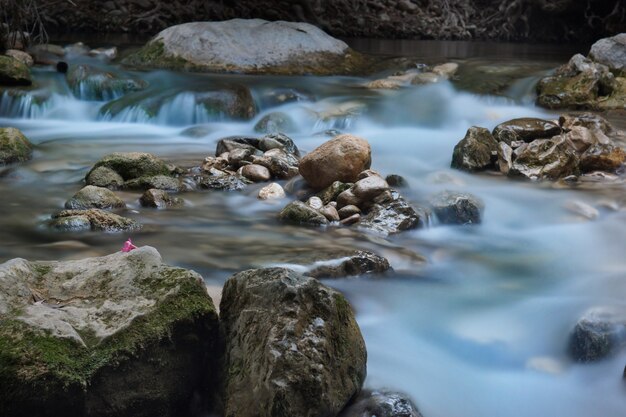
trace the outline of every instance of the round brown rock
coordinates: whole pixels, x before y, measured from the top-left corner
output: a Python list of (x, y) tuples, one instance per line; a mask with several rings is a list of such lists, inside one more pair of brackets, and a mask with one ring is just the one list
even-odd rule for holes
[(253, 164), (243, 166), (240, 170), (240, 174), (252, 181), (256, 182), (260, 182), (267, 181), (271, 178), (271, 174), (269, 170), (265, 167), (260, 165)]
[(312, 187), (319, 190), (329, 186), (335, 181), (348, 182), (355, 182), (361, 172), (369, 168), (371, 164), (371, 148), (367, 140), (348, 134), (343, 134), (336, 137), (318, 147), (301, 159), (299, 167), (300, 173)]

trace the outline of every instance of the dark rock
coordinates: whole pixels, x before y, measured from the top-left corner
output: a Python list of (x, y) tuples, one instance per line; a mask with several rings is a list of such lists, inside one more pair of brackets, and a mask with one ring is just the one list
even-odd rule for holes
[(237, 120), (248, 120), (252, 118), (256, 115), (256, 106), (250, 90), (245, 85), (232, 85), (223, 88), (207, 91), (197, 92), (194, 94), (196, 103), (203, 106), (210, 115), (216, 115), (220, 118), (226, 117)]
[(395, 174), (389, 174), (385, 179), (390, 187), (397, 188), (409, 188), (409, 185), (407, 180), (403, 177), (399, 175)]
[(509, 176), (520, 177), (536, 180), (555, 180), (579, 173), (579, 158), (571, 143), (562, 137), (559, 136), (552, 139), (538, 139), (526, 145), (517, 156), (508, 174)]
[(53, 215), (50, 224), (52, 228), (62, 231), (84, 231), (88, 230), (110, 232), (132, 231), (140, 228), (139, 224), (132, 220), (100, 209), (89, 209), (85, 210), (64, 210)]
[(350, 188), (337, 196), (337, 207), (340, 209), (348, 205), (359, 206), (364, 202), (355, 195), (352, 188)]
[(361, 214), (353, 214), (353, 215), (346, 217), (340, 220), (340, 224), (347, 226), (354, 224), (360, 221), (361, 217)]
[(110, 190), (106, 188), (88, 185), (83, 188), (65, 203), (65, 208), (77, 210), (93, 208), (104, 209), (124, 208), (126, 205), (123, 200), (122, 200)]
[(133, 190), (141, 190), (156, 189), (177, 192), (183, 190), (183, 186), (180, 180), (166, 175), (157, 175), (155, 176), (146, 176), (130, 180), (124, 183), (123, 188)]
[(338, 417), (423, 417), (411, 399), (404, 394), (385, 390), (368, 391), (364, 390), (359, 395)]
[(24, 136), (20, 130), (8, 127), (6, 128), (0, 128), (0, 166), (13, 163), (26, 161), (32, 159), (33, 146), (29, 140)]
[(570, 338), (569, 345), (569, 352), (573, 359), (580, 362), (590, 362), (602, 359), (613, 354), (626, 345), (626, 312), (621, 309), (603, 308), (595, 308), (586, 312), (577, 323)]
[(124, 179), (115, 171), (111, 169), (104, 166), (100, 166), (91, 170), (88, 174), (85, 181), (89, 185), (100, 187), (105, 187), (111, 189), (117, 189), (121, 188), (124, 183)]
[(441, 224), (477, 224), (481, 223), (482, 213), (484, 210), (484, 206), (483, 202), (474, 196), (468, 193), (464, 193), (445, 191), (431, 197), (430, 202), (434, 212)]
[(326, 217), (316, 210), (299, 201), (294, 201), (286, 206), (279, 214), (279, 220), (288, 223), (301, 225), (318, 226), (329, 224)]
[(374, 175), (361, 179), (356, 182), (351, 189), (352, 193), (361, 201), (365, 202), (369, 202), (382, 193), (389, 190), (389, 186), (387, 182), (381, 177), (377, 175)]
[(231, 277), (225, 284), (220, 307), (220, 317), (225, 343), (223, 391), (224, 415), (243, 417), (336, 416), (360, 390), (366, 374), (366, 352), (364, 342), (349, 303), (340, 293), (323, 285), (316, 278), (302, 276), (291, 270), (280, 268), (243, 271)]
[(84, 100), (94, 100), (99, 101), (116, 99), (127, 93), (141, 90), (147, 87), (147, 83), (142, 80), (134, 78), (126, 77), (88, 65), (71, 66), (67, 74), (67, 81), (75, 96)]
[(299, 150), (291, 138), (281, 133), (270, 133), (259, 140), (258, 148), (264, 151), (268, 151), (272, 149), (281, 149), (287, 153), (295, 156), (298, 158), (301, 156)]
[(626, 160), (626, 154), (621, 147), (608, 144), (595, 144), (587, 149), (580, 157), (580, 168), (584, 173), (598, 170), (600, 171), (613, 172), (620, 168)]
[(287, 267), (295, 269), (305, 275), (320, 279), (321, 278), (338, 278), (371, 274), (380, 274), (389, 270), (390, 266), (388, 260), (372, 252), (360, 250), (325, 250), (321, 249), (292, 257), (288, 257), (284, 260)]
[(218, 156), (224, 153), (229, 152), (235, 149), (246, 149), (250, 150), (253, 154), (257, 155), (261, 155), (262, 153), (259, 149), (259, 139), (255, 138), (246, 137), (238, 136), (233, 136), (231, 137), (223, 138), (218, 141), (215, 154)]
[(288, 133), (297, 131), (296, 125), (289, 115), (281, 112), (272, 112), (261, 118), (254, 127), (255, 132), (266, 133), (276, 133), (283, 132)]
[(406, 230), (415, 229), (423, 226), (426, 220), (424, 215), (420, 214), (405, 200), (396, 193), (393, 193), (391, 200), (375, 204), (371, 207), (366, 215), (362, 217), (358, 224), (360, 228), (370, 230), (383, 235), (395, 234)]
[(507, 121), (496, 126), (492, 133), (493, 137), (500, 142), (504, 142), (509, 145), (514, 141), (518, 141), (531, 142), (536, 139), (544, 139), (551, 138), (561, 133), (561, 128), (554, 122), (536, 118), (520, 118)]
[(172, 207), (178, 207), (184, 205), (184, 201), (180, 198), (170, 196), (166, 191), (159, 189), (150, 189), (145, 191), (140, 198), (140, 202), (143, 207), (161, 208)]
[(361, 212), (360, 208), (354, 205), (346, 205), (339, 209), (338, 212), (340, 218), (343, 219), (353, 216), (355, 214), (360, 214)]
[(498, 147), (498, 143), (487, 129), (473, 126), (469, 128), (465, 136), (454, 148), (451, 166), (453, 168), (468, 171), (479, 171), (493, 168), (497, 157)]
[(203, 175), (196, 179), (197, 186), (204, 189), (227, 191), (239, 191), (244, 189), (248, 184), (237, 175), (228, 174), (224, 173), (224, 175), (209, 175), (211, 176)]
[(61, 262), (32, 262), (16, 259), (0, 265), (0, 361), (0, 385), (5, 388), (0, 398), (0, 409), (4, 415), (14, 417), (47, 416), (99, 416), (174, 417), (186, 414), (195, 392), (210, 394), (209, 382), (216, 374), (218, 323), (217, 314), (201, 277), (195, 272), (165, 265), (155, 248), (143, 247), (128, 253), (119, 252), (105, 257)]
[(329, 186), (325, 189), (316, 194), (323, 202), (325, 204), (329, 203), (336, 200), (339, 195), (344, 191), (348, 190), (354, 184), (350, 183), (343, 183), (339, 181), (335, 181)]

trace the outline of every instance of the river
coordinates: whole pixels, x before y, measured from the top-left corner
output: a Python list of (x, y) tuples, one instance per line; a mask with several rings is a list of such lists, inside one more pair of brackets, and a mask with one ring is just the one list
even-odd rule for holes
[[(567, 341), (574, 324), (587, 309), (596, 306), (626, 306), (625, 188), (575, 190), (507, 179), (496, 175), (473, 175), (449, 169), (453, 147), (472, 125), (490, 128), (513, 117), (556, 117), (533, 105), (533, 84), (539, 76), (567, 60), (579, 47), (443, 42), (415, 42), (350, 40), (355, 48), (382, 55), (408, 55), (427, 63), (454, 61), (462, 64), (459, 81), (412, 87), (398, 92), (372, 91), (359, 87), (366, 79), (355, 77), (278, 77), (182, 74), (163, 71), (132, 73), (151, 84), (143, 101), (169, 91), (152, 117), (131, 103), (115, 116), (99, 113), (106, 102), (81, 100), (72, 95), (62, 75), (44, 67), (33, 71), (41, 90), (22, 98), (0, 98), (0, 126), (19, 127), (36, 146), (33, 160), (0, 175), (0, 263), (17, 256), (29, 259), (76, 259), (119, 251), (127, 234), (52, 232), (44, 224), (78, 190), (87, 171), (102, 156), (115, 151), (147, 151), (181, 166), (192, 167), (214, 152), (217, 139), (234, 134), (252, 135), (256, 121), (277, 108), (294, 119), (297, 129), (289, 134), (301, 150), (310, 151), (329, 138), (317, 133), (333, 128), (366, 138), (372, 146), (373, 168), (386, 175), (393, 173), (405, 176), (411, 188), (402, 192), (412, 203), (423, 203), (431, 194), (448, 189), (470, 192), (484, 200), (486, 208), (481, 226), (466, 227), (433, 225), (383, 240), (344, 229), (307, 229), (279, 224), (275, 216), (288, 199), (272, 204), (256, 200), (259, 184), (239, 193), (195, 192), (182, 194), (187, 204), (181, 209), (149, 210), (138, 205), (139, 192), (118, 192), (130, 207), (125, 215), (143, 223), (143, 230), (130, 234), (135, 244), (156, 246), (167, 263), (197, 270), (211, 287), (220, 286), (234, 271), (275, 264), (280, 255), (334, 248), (366, 248), (387, 257), (396, 272), (388, 276), (325, 280), (346, 294), (354, 306), (368, 348), (368, 388), (388, 387), (409, 393), (426, 417), (625, 416), (626, 386), (622, 381), (626, 352), (594, 364), (577, 364), (567, 358)], [(207, 113), (193, 102), (192, 92), (230, 81), (248, 85), (260, 111), (251, 121), (235, 121)], [(265, 99), (275, 89), (300, 91), (302, 100), (278, 106)], [(582, 202), (598, 208), (598, 217), (590, 221), (567, 209), (574, 202)], [(355, 109), (347, 116), (323, 119), (319, 115), (342, 104)], [(37, 95), (50, 96), (41, 103)], [(495, 90), (499, 95), (479, 94)]]

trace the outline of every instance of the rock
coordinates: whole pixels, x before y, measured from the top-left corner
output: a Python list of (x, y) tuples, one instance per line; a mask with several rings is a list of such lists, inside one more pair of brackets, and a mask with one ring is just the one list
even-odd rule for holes
[(337, 207), (340, 209), (344, 207), (350, 205), (359, 206), (364, 202), (360, 198), (356, 197), (351, 187), (350, 188), (337, 196)]
[(229, 152), (229, 153), (235, 149), (248, 149), (252, 154), (261, 155), (262, 153), (259, 149), (259, 139), (255, 138), (246, 137), (238, 136), (234, 136), (230, 137), (224, 138), (218, 141), (215, 154), (219, 156), (224, 153)]
[(127, 205), (114, 193), (106, 188), (88, 185), (83, 188), (65, 203), (65, 208), (70, 209), (77, 210), (93, 208), (104, 209), (123, 208)]
[(71, 66), (67, 74), (67, 81), (75, 96), (83, 100), (108, 101), (118, 98), (127, 93), (144, 89), (147, 87), (147, 83), (143, 80), (127, 77), (123, 77), (108, 71), (105, 71), (92, 66), (84, 65)]
[(593, 113), (581, 113), (583, 114), (567, 115), (563, 115), (559, 117), (559, 123), (563, 130), (568, 131), (573, 130), (574, 127), (579, 126), (586, 128), (592, 131), (600, 131), (606, 135), (612, 134), (614, 130), (610, 123), (605, 118)]
[(598, 170), (599, 171), (613, 172), (620, 168), (626, 160), (626, 154), (621, 147), (608, 144), (601, 144), (597, 143), (586, 150), (580, 157), (580, 170), (585, 173)]
[(279, 199), (287, 197), (284, 190), (278, 183), (272, 183), (259, 190), (258, 197), (259, 199), (264, 200)]
[(125, 180), (129, 180), (144, 177), (150, 177), (160, 175), (170, 175), (170, 170), (164, 161), (149, 153), (130, 152), (128, 153), (114, 153), (106, 156), (98, 161), (87, 175), (85, 180), (88, 180), (92, 173), (99, 167), (105, 167), (114, 171), (118, 174)]
[(29, 47), (28, 52), (33, 58), (36, 64), (51, 65), (55, 65), (59, 60), (65, 56), (65, 52), (64, 48), (58, 45), (52, 44), (38, 44), (33, 46)]
[(243, 148), (236, 148), (229, 152), (228, 153), (228, 161), (220, 157), (215, 158), (209, 157), (205, 159), (205, 165), (209, 165), (214, 168), (219, 169), (225, 169), (229, 167), (229, 164), (232, 169), (238, 169), (244, 165), (248, 164), (252, 157), (254, 153), (251, 149)]
[(319, 197), (313, 196), (314, 197), (310, 197), (307, 201), (306, 204), (313, 209), (319, 211), (324, 205), (322, 201)]
[(321, 250), (311, 251), (304, 254), (293, 256), (288, 256), (285, 260), (285, 262), (280, 265), (305, 275), (320, 279), (323, 278), (338, 278), (371, 274), (381, 274), (391, 269), (388, 260), (372, 252), (361, 250)]
[(440, 75), (433, 72), (424, 72), (415, 75), (412, 79), (411, 84), (415, 85), (432, 84), (438, 82), (446, 78)]
[(590, 362), (602, 359), (615, 353), (626, 345), (626, 313), (623, 309), (599, 307), (588, 310), (579, 320), (575, 326), (569, 341), (569, 353), (574, 360), (581, 362)]
[(302, 158), (299, 167), (300, 173), (313, 188), (320, 190), (331, 185), (334, 181), (353, 182), (357, 179), (359, 173), (369, 168), (371, 164), (371, 149), (369, 143), (363, 139), (349, 134), (344, 134), (336, 137), (326, 142)]
[(606, 97), (611, 96), (615, 87), (615, 79), (606, 66), (594, 63), (579, 54), (572, 57), (569, 63), (559, 68), (554, 75), (541, 79), (537, 85), (537, 104), (550, 109), (566, 108), (577, 109), (594, 109), (599, 107), (598, 101), (600, 97)]
[(279, 220), (288, 223), (301, 225), (318, 226), (325, 225), (329, 222), (322, 214), (303, 203), (299, 201), (294, 201), (286, 206), (279, 214)]
[(450, 78), (454, 76), (458, 70), (459, 66), (457, 63), (444, 63), (446, 64), (441, 64), (434, 67), (433, 66), (432, 72), (438, 75), (449, 79)]
[(396, 90), (401, 88), (403, 84), (400, 80), (387, 78), (383, 79), (379, 79), (371, 81), (363, 85), (365, 88), (375, 90)]
[(32, 84), (31, 74), (28, 66), (19, 60), (9, 56), (4, 56), (0, 55), (0, 86), (28, 86)]
[(124, 183), (123, 188), (131, 190), (140, 190), (157, 189), (175, 192), (182, 191), (184, 187), (178, 179), (165, 175), (156, 175), (154, 176), (145, 176), (129, 180)]
[(454, 148), (451, 166), (453, 168), (468, 171), (478, 171), (488, 169), (494, 167), (494, 161), (498, 151), (498, 143), (487, 129), (473, 126), (469, 128), (465, 136)]
[(344, 219), (352, 216), (355, 214), (359, 214), (361, 213), (361, 209), (355, 205), (348, 205), (341, 207), (338, 211), (338, 212), (340, 219)]
[(165, 191), (161, 189), (150, 189), (145, 191), (140, 198), (140, 202), (143, 207), (149, 207), (162, 209), (168, 207), (178, 207), (184, 205), (184, 200), (180, 198), (171, 196)]
[(280, 159), (289, 166), (296, 168), (299, 164), (298, 158), (294, 155), (286, 152), (282, 149), (278, 148), (273, 148), (275, 149), (270, 149), (264, 152), (263, 157), (272, 158), (276, 158)]
[(600, 39), (592, 45), (589, 54), (589, 58), (596, 62), (606, 65), (610, 69), (619, 73), (626, 73), (626, 33), (622, 33), (612, 37)]
[(446, 191), (437, 194), (430, 199), (431, 206), (440, 223), (445, 224), (477, 224), (481, 223), (482, 213), (484, 210), (484, 205), (482, 201), (476, 197), (468, 193), (463, 193)]
[(559, 136), (552, 139), (539, 139), (527, 144), (514, 161), (508, 175), (511, 176), (524, 177), (528, 179), (539, 180), (555, 180), (579, 173), (579, 158), (573, 146), (565, 139)]
[(364, 342), (349, 303), (340, 293), (322, 284), (314, 278), (303, 276), (289, 269), (269, 268), (242, 272), (231, 277), (225, 284), (220, 307), (220, 320), (225, 342), (223, 393), (224, 415), (243, 417), (316, 416), (336, 416), (360, 390), (366, 375), (366, 352)]
[(295, 123), (290, 116), (282, 112), (272, 112), (263, 117), (255, 124), (254, 129), (255, 132), (266, 133), (276, 133), (283, 132), (288, 133), (298, 131)]
[(344, 183), (339, 181), (335, 181), (329, 186), (323, 190), (316, 194), (321, 199), (324, 204), (328, 204), (332, 201), (336, 200), (339, 195), (343, 192), (351, 188), (353, 184), (349, 183)]
[(288, 158), (284, 155), (280, 157), (266, 156), (259, 157), (255, 156), (250, 159), (255, 164), (263, 166), (268, 169), (273, 177), (281, 179), (289, 179), (299, 174), (299, 171), (297, 167), (290, 165)]
[(508, 145), (504, 142), (499, 142), (498, 147), (498, 168), (503, 174), (507, 175), (511, 168), (513, 163), (513, 149)]
[(492, 134), (496, 141), (500, 142), (504, 142), (509, 145), (514, 141), (518, 141), (531, 142), (536, 139), (542, 139), (551, 138), (561, 133), (561, 127), (553, 122), (536, 118), (518, 118), (500, 124), (495, 127)]
[(352, 193), (356, 196), (356, 198), (363, 202), (368, 202), (372, 200), (379, 195), (385, 191), (389, 190), (389, 185), (381, 176), (373, 175), (368, 177), (358, 180), (351, 189)]
[(366, 391), (364, 390), (359, 395), (338, 417), (423, 417), (411, 399), (404, 394), (385, 390)]
[(85, 210), (65, 210), (53, 215), (50, 225), (53, 229), (70, 232), (91, 230), (96, 231), (113, 232), (132, 231), (140, 228), (139, 224), (132, 220), (100, 209), (89, 209)]
[(17, 60), (22, 63), (28, 67), (32, 67), (34, 65), (34, 61), (32, 57), (27, 53), (26, 52), (14, 49), (10, 49), (5, 52), (6, 57), (7, 56), (13, 58)]
[(597, 130), (593, 132), (588, 128), (581, 126), (573, 126), (570, 131), (564, 134), (563, 136), (572, 143), (578, 153), (583, 153), (591, 146), (601, 141), (607, 143), (611, 141), (601, 132)]
[(265, 167), (260, 165), (254, 164), (250, 164), (244, 166), (239, 169), (239, 174), (245, 177), (254, 182), (262, 182), (267, 181), (271, 179), (271, 174), (269, 170)]
[(319, 209), (319, 212), (327, 218), (327, 220), (331, 221), (339, 221), (340, 217), (336, 207), (330, 204), (328, 204)]
[(371, 207), (366, 215), (361, 218), (358, 224), (360, 228), (372, 231), (385, 236), (391, 234), (395, 234), (406, 230), (415, 229), (423, 226), (425, 220), (424, 216), (419, 214), (414, 208), (395, 192), (393, 192), (391, 200), (378, 202)]
[(361, 217), (361, 215), (359, 214), (354, 214), (350, 216), (342, 219), (340, 220), (340, 224), (347, 226), (354, 224), (360, 221)]
[(99, 187), (105, 187), (111, 189), (119, 189), (124, 183), (124, 179), (115, 171), (111, 169), (104, 166), (100, 166), (91, 170), (86, 177), (85, 181), (89, 185), (93, 185)]
[(247, 185), (238, 175), (223, 173), (225, 175), (204, 175), (195, 180), (199, 188), (224, 191), (239, 191), (244, 189)]
[(228, 118), (239, 120), (248, 120), (252, 118), (256, 115), (256, 105), (252, 96), (250, 89), (243, 85), (236, 84), (225, 87), (201, 92), (194, 93), (195, 100), (198, 105), (203, 105), (209, 115), (217, 115), (219, 119)]
[(32, 159), (33, 146), (29, 140), (25, 137), (21, 131), (15, 128), (5, 127), (7, 128), (0, 128), (0, 166), (18, 162), (23, 162)]
[(266, 135), (259, 140), (258, 147), (261, 150), (266, 152), (275, 149), (280, 149), (289, 154), (293, 155), (298, 158), (301, 156), (299, 150), (291, 138), (281, 133), (271, 133)]
[(93, 57), (108, 61), (114, 60), (118, 54), (118, 47), (109, 47), (107, 48), (99, 48), (91, 49), (88, 54)]
[(362, 59), (358, 53), (351, 51), (345, 43), (329, 36), (311, 24), (280, 21), (270, 22), (259, 19), (235, 19), (221, 22), (195, 22), (182, 24), (165, 29), (155, 36), (141, 50), (122, 61), (128, 65), (146, 68), (156, 68), (182, 69), (204, 72), (232, 72), (252, 74), (310, 74), (327, 75), (353, 72)]
[(381, 178), (383, 177), (377, 171), (370, 169), (368, 169), (363, 171), (357, 176), (357, 180), (361, 180), (370, 177), (375, 176)]
[(386, 183), (387, 182), (390, 187), (399, 188), (409, 188), (409, 185), (407, 180), (403, 177), (399, 175), (395, 174), (391, 174), (386, 177), (385, 178)]
[(0, 354), (0, 384), (7, 388), (0, 397), (0, 408), (6, 416), (21, 417), (38, 415), (172, 417), (186, 414), (195, 392), (207, 390), (208, 382), (216, 373), (218, 317), (201, 277), (195, 272), (165, 265), (157, 251), (150, 247), (142, 247), (127, 253), (119, 252), (105, 257), (63, 262), (30, 262), (23, 259), (15, 259), (0, 265)]

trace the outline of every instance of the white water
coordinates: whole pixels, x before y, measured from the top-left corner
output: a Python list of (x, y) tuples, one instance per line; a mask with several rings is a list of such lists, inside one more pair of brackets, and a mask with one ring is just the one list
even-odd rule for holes
[[(167, 262), (199, 270), (210, 284), (221, 284), (231, 272), (255, 266), (276, 264), (271, 255), (301, 248), (344, 246), (366, 248), (387, 256), (399, 275), (387, 279), (365, 278), (327, 281), (347, 294), (354, 306), (369, 350), (367, 386), (396, 388), (413, 396), (425, 417), (525, 417), (530, 416), (617, 417), (626, 415), (626, 388), (621, 378), (626, 359), (626, 352), (593, 365), (572, 363), (566, 355), (567, 337), (575, 322), (588, 307), (626, 304), (626, 262), (623, 239), (626, 232), (626, 212), (602, 208), (601, 201), (618, 202), (624, 198), (624, 189), (602, 192), (564, 190), (492, 176), (466, 174), (448, 168), (453, 148), (471, 124), (491, 128), (501, 121), (524, 116), (555, 117), (524, 101), (529, 89), (520, 89), (512, 98), (487, 97), (461, 92), (448, 83), (408, 89), (400, 92), (370, 92), (357, 86), (365, 80), (352, 78), (268, 78), (232, 76), (235, 81), (249, 84), (259, 104), (262, 92), (273, 87), (299, 87), (313, 93), (313, 99), (273, 107), (261, 106), (260, 114), (248, 123), (212, 119), (196, 105), (190, 85), (213, 83), (228, 77), (183, 76), (160, 72), (143, 75), (156, 90), (161, 83), (177, 92), (151, 117), (132, 106), (112, 118), (99, 113), (104, 103), (79, 101), (67, 93), (59, 76), (41, 73), (53, 95), (46, 104), (37, 106), (29, 99), (0, 98), (0, 125), (18, 126), (38, 147), (33, 160), (0, 179), (0, 262), (15, 257), (55, 259), (102, 255), (119, 249), (126, 236), (94, 234), (54, 234), (37, 223), (62, 205), (79, 188), (83, 175), (100, 156), (113, 151), (150, 151), (179, 164), (196, 165), (215, 150), (216, 139), (235, 134), (253, 134), (254, 125), (265, 113), (278, 110), (290, 115), (298, 129), (292, 136), (301, 150), (308, 151), (328, 139), (315, 133), (333, 128), (365, 137), (373, 147), (373, 168), (384, 174), (396, 173), (405, 176), (412, 188), (403, 193), (416, 204), (424, 201), (430, 194), (446, 189), (470, 192), (485, 200), (484, 223), (474, 227), (436, 227), (404, 233), (387, 241), (349, 234), (345, 229), (319, 231), (279, 225), (273, 218), (285, 202), (271, 206), (255, 200), (255, 187), (241, 194), (206, 193), (184, 194), (188, 204), (184, 209), (158, 212), (139, 207), (136, 193), (120, 193), (133, 210), (128, 214), (147, 226), (132, 236), (135, 243), (156, 246)], [(581, 201), (600, 208), (600, 218), (587, 222), (565, 209), (570, 201)], [(346, 118), (320, 118), (338, 104), (360, 102), (363, 106)], [(188, 136), (187, 128), (202, 123), (203, 135)], [(416, 262), (411, 253), (425, 254), (430, 261), (425, 266)]]

